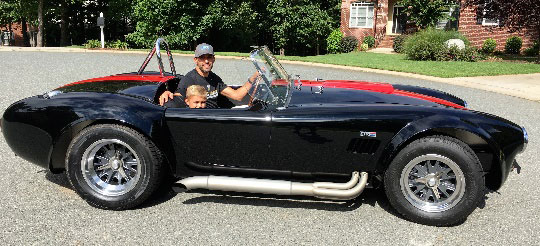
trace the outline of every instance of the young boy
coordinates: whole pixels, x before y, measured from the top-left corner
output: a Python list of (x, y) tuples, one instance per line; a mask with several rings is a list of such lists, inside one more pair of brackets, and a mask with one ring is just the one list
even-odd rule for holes
[(190, 108), (204, 108), (206, 107), (207, 95), (207, 90), (203, 87), (199, 85), (192, 85), (187, 88), (186, 93), (185, 101), (186, 105)]

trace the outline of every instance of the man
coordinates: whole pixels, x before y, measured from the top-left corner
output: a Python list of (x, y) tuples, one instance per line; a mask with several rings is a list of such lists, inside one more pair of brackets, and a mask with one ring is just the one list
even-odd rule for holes
[[(212, 46), (203, 42), (196, 47), (194, 61), (196, 67), (185, 75), (180, 82), (177, 89), (174, 94), (166, 90), (159, 98), (160, 104), (163, 105), (171, 99), (178, 96), (183, 98), (186, 94), (186, 89), (192, 85), (199, 85), (207, 89), (207, 95), (206, 108), (218, 108), (217, 98), (219, 93), (220, 94), (234, 100), (238, 101), (242, 100), (258, 76), (257, 71), (252, 75), (245, 84), (237, 89), (234, 89), (224, 84), (224, 83), (220, 77), (211, 71), (215, 62), (215, 58)], [(169, 106), (170, 104), (165, 105)]]

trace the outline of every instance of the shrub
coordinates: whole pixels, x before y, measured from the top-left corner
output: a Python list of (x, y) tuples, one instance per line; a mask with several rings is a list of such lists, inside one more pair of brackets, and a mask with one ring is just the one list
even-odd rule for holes
[(524, 52), (526, 56), (538, 56), (540, 51), (540, 45), (539, 41), (535, 41), (533, 44), (533, 46), (526, 49)]
[(344, 53), (348, 53), (357, 49), (358, 45), (358, 41), (356, 37), (352, 36), (345, 36), (341, 41), (341, 51)]
[(522, 40), (521, 38), (516, 36), (511, 36), (513, 37), (509, 37), (506, 41), (505, 48), (505, 52), (508, 54), (519, 54), (522, 46)]
[(445, 58), (440, 60), (451, 61), (458, 61), (475, 62), (484, 59), (483, 55), (479, 53), (477, 49), (473, 47), (467, 47), (463, 49), (459, 49), (459, 48), (455, 46), (451, 46), (447, 51)]
[(369, 49), (370, 48), (373, 48), (375, 45), (375, 38), (372, 36), (366, 36), (363, 41), (363, 43), (368, 44)]
[(403, 51), (409, 59), (416, 60), (447, 60), (449, 49), (445, 44), (446, 41), (450, 39), (462, 39), (467, 47), (470, 43), (463, 35), (456, 31), (447, 31), (430, 28), (428, 28), (406, 38), (403, 48)]
[(101, 42), (97, 40), (87, 40), (87, 41), (84, 45), (85, 48), (88, 49), (97, 48), (101, 48)]
[(406, 35), (395, 36), (393, 43), (393, 48), (396, 53), (400, 53), (403, 52), (403, 47), (407, 37)]
[(117, 40), (115, 41), (106, 43), (106, 47), (108, 48), (119, 49), (124, 50), (128, 48), (128, 44), (125, 42), (119, 41), (121, 40)]
[(343, 35), (339, 28), (337, 28), (330, 34), (326, 40), (327, 42), (327, 49), (328, 53), (339, 53), (341, 50), (341, 40), (343, 39)]
[(490, 54), (494, 53), (496, 48), (497, 44), (495, 40), (491, 38), (489, 38), (485, 40), (482, 47), (482, 52), (487, 53), (485, 54)]

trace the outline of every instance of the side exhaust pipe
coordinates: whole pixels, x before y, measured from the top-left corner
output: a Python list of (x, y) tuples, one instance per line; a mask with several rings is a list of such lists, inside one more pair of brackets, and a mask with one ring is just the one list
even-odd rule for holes
[(305, 183), (280, 180), (276, 180), (249, 178), (218, 176), (196, 176), (183, 179), (177, 182), (183, 185), (189, 190), (196, 189), (202, 189), (228, 191), (269, 194), (282, 195), (297, 195), (312, 196), (325, 199), (340, 200), (347, 200), (354, 199), (362, 193), (367, 183), (368, 177), (366, 172), (359, 173), (353, 171), (351, 180), (346, 183), (337, 183), (325, 182)]

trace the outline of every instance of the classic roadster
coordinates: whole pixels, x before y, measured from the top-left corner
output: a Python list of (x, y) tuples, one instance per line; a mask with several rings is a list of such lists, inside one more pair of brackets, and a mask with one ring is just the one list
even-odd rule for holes
[[(496, 190), (504, 183), (512, 169), (516, 166), (515, 157), (527, 147), (528, 135), (524, 128), (500, 117), (468, 109), (465, 100), (443, 92), (420, 87), (348, 80), (306, 80), (291, 78), (266, 47), (256, 48), (249, 57), (260, 75), (243, 101), (233, 101), (219, 96), (217, 109), (167, 108), (159, 105), (159, 97), (165, 90), (174, 91), (182, 76), (176, 74), (172, 56), (165, 41), (159, 38), (138, 72), (91, 79), (72, 83), (46, 93), (17, 101), (6, 110), (1, 120), (1, 128), (7, 143), (19, 157), (57, 173), (65, 171), (75, 191), (92, 206), (105, 209), (121, 210), (137, 206), (147, 199), (169, 175), (178, 181), (174, 185), (190, 190), (200, 189), (315, 197), (322, 199), (350, 200), (360, 195), (365, 188), (379, 188), (398, 212), (411, 221), (429, 225), (452, 225), (465, 220), (484, 198), (486, 188)], [(159, 72), (144, 72), (154, 53), (158, 60)], [(160, 51), (166, 49), (171, 71), (165, 73)]]

